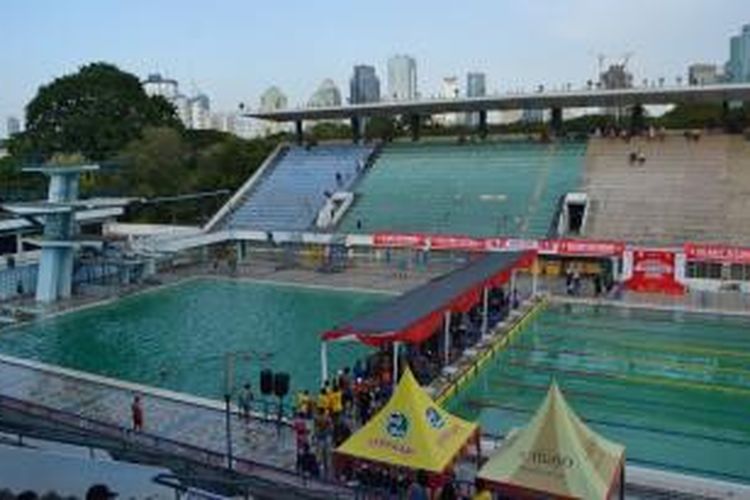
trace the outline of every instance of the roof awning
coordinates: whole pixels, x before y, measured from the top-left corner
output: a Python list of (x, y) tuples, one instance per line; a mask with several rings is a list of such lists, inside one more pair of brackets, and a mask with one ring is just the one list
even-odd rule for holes
[(323, 341), (348, 340), (358, 340), (366, 345), (376, 346), (393, 342), (420, 343), (430, 337), (439, 327), (446, 311), (457, 312), (465, 312), (480, 301), (484, 287), (497, 287), (509, 281), (514, 268), (530, 266), (536, 255), (535, 250), (489, 253), (463, 267), (435, 279), (400, 296), (376, 310), (360, 317), (341, 327), (324, 333)]

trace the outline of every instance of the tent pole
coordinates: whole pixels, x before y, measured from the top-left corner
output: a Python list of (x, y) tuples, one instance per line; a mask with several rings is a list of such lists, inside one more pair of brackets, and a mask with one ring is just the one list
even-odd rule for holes
[(323, 341), (321, 344), (321, 350), (320, 354), (321, 358), (321, 386), (323, 386), (328, 379), (328, 370), (327, 347), (327, 341)]
[(538, 276), (540, 269), (539, 270), (538, 258), (535, 259), (532, 265), (532, 295), (536, 297), (538, 290)]
[(516, 270), (514, 267), (511, 272), (510, 289), (509, 293), (510, 292), (512, 298), (513, 289), (514, 291), (516, 287)]
[(447, 310), (444, 314), (444, 338), (445, 346), (444, 359), (446, 367), (450, 362), (450, 353), (451, 343), (450, 332), (451, 312)]
[(398, 377), (399, 369), (398, 365), (399, 359), (399, 342), (394, 340), (393, 345), (393, 361), (392, 365), (393, 367), (393, 371), (392, 382), (394, 390), (398, 382)]
[(481, 330), (482, 338), (486, 338), (488, 334), (488, 294), (489, 292), (488, 287), (483, 287), (483, 307), (482, 328)]

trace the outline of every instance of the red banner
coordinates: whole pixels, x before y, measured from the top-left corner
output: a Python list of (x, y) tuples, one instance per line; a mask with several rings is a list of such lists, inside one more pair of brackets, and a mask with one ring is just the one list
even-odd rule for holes
[(436, 235), (428, 237), (430, 244), (430, 249), (439, 250), (457, 250), (478, 251), (482, 251), (486, 250), (485, 240), (462, 236), (448, 236)]
[(564, 255), (602, 256), (620, 256), (623, 252), (625, 247), (624, 243), (618, 242), (600, 241), (572, 240), (565, 239), (557, 241), (558, 245), (557, 253)]
[(675, 253), (671, 251), (657, 250), (637, 250), (633, 252), (632, 277), (626, 282), (626, 286), (633, 291), (674, 294), (684, 294), (685, 286), (675, 280)]
[(378, 247), (404, 247), (418, 249), (445, 250), (480, 251), (523, 250), (538, 250), (541, 254), (572, 256), (589, 256), (593, 257), (614, 256), (621, 256), (625, 247), (624, 243), (620, 242), (588, 240), (574, 240), (570, 239), (552, 240), (523, 239), (498, 237), (494, 238), (474, 238), (466, 236), (438, 235), (420, 234), (376, 233), (373, 237), (373, 244)]
[(727, 263), (750, 264), (750, 248), (735, 247), (717, 244), (708, 244), (686, 243), (684, 246), (684, 250), (687, 260), (704, 261)]
[(379, 247), (398, 247), (423, 248), (427, 237), (423, 234), (410, 234), (388, 233), (377, 233), (373, 235), (373, 245)]

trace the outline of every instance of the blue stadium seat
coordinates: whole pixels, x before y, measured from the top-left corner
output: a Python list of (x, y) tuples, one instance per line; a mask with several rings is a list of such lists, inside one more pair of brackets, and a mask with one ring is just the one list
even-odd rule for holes
[[(324, 145), (308, 148), (292, 146), (272, 169), (261, 178), (244, 202), (233, 211), (229, 217), (227, 226), (232, 229), (275, 230), (302, 231), (310, 227), (324, 203), (326, 191), (332, 192), (349, 189), (357, 178), (360, 172), (358, 167), (364, 163), (372, 151), (372, 147), (353, 145)], [(341, 185), (337, 181), (337, 172), (342, 180)]]

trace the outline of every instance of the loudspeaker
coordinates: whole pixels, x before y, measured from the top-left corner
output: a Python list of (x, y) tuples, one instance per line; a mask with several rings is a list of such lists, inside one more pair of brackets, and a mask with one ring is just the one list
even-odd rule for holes
[(273, 385), (274, 394), (278, 397), (281, 398), (287, 395), (289, 391), (289, 387), (290, 377), (288, 373), (280, 372), (274, 374)]
[(265, 369), (260, 372), (260, 389), (262, 394), (267, 396), (273, 393), (274, 385), (274, 376), (273, 372), (269, 369)]

